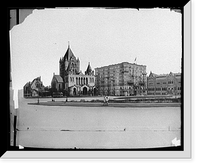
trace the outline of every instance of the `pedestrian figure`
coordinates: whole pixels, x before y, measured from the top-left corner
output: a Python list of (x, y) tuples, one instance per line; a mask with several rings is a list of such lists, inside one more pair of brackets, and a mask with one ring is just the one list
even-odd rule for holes
[(106, 96), (104, 98), (104, 104), (107, 105), (108, 105), (109, 98), (110, 97)]

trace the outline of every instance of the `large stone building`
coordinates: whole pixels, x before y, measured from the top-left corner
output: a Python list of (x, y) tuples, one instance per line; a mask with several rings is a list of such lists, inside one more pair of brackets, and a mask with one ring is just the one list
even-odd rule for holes
[(151, 72), (147, 78), (147, 94), (150, 95), (172, 95), (181, 96), (181, 73), (174, 73), (170, 72), (169, 74), (164, 74), (158, 75)]
[(51, 87), (54, 88), (56, 88), (57, 91), (63, 91), (65, 95), (66, 94), (71, 96), (86, 95), (94, 95), (96, 91), (95, 90), (95, 79), (94, 72), (91, 67), (89, 62), (86, 70), (84, 74), (80, 71), (80, 62), (79, 58), (76, 58), (73, 53), (69, 45), (68, 44), (68, 48), (64, 56), (61, 58), (60, 59), (59, 63), (60, 75), (55, 75), (54, 73), (53, 78), (51, 83)]
[(146, 94), (146, 81), (147, 83), (146, 74), (146, 66), (144, 65), (139, 65), (134, 63), (122, 62), (122, 63), (105, 66), (103, 67), (95, 68), (96, 86), (99, 95), (107, 95), (124, 96), (139, 95)]

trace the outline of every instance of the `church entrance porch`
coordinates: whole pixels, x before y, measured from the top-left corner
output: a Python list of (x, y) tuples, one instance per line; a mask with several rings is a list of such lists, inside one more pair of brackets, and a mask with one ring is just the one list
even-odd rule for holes
[(84, 96), (88, 95), (89, 91), (89, 87), (87, 85), (83, 85), (81, 88), (81, 95), (85, 95)]
[(76, 88), (73, 88), (73, 94), (75, 97), (76, 93)]
[(98, 95), (97, 94), (97, 89), (95, 88), (94, 87), (93, 92), (94, 96)]
[(73, 86), (69, 88), (69, 95), (72, 96), (77, 96), (78, 95), (78, 91), (76, 86)]
[[(93, 96), (97, 94), (97, 89), (94, 87), (90, 87), (86, 85), (80, 86), (75, 85), (71, 87), (69, 87), (68, 92), (69, 92), (68, 96)], [(66, 94), (67, 96), (67, 93)]]
[(87, 88), (85, 86), (83, 89), (83, 95), (87, 95)]

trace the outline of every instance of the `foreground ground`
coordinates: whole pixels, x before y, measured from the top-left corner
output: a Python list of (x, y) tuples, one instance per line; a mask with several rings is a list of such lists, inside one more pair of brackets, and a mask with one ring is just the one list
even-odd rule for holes
[[(126, 107), (122, 107), (92, 106), (94, 107), (86, 106), (82, 107), (82, 106), (77, 107), (78, 102), (71, 102), (66, 104), (73, 104), (72, 106), (40, 105), (30, 105), (27, 103), (35, 103), (38, 99), (21, 99), (20, 101), (18, 112), (18, 122), (17, 126), (18, 130), (17, 135), (17, 144), (27, 147), (58, 148), (110, 148), (108, 149), (117, 148), (146, 148), (165, 147), (172, 146), (172, 141), (174, 138), (181, 139), (181, 112), (180, 107)], [(40, 103), (52, 104), (49, 99), (40, 99)], [(56, 102), (63, 103), (64, 99), (55, 99)], [(88, 102), (83, 104), (89, 104)]]

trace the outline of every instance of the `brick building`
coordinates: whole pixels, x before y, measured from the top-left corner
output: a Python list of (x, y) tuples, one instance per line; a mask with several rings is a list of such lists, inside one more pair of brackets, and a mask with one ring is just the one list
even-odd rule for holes
[(146, 76), (146, 66), (144, 65), (140, 65), (133, 63), (123, 62), (121, 63), (115, 64), (97, 68), (95, 68), (96, 85), (97, 91), (99, 95), (105, 95), (124, 96), (139, 95), (146, 94), (146, 81), (147, 83)]
[(180, 96), (181, 94), (181, 73), (174, 73), (170, 72), (169, 74), (164, 74), (158, 75), (151, 72), (147, 78), (147, 94), (150, 95), (173, 95)]

